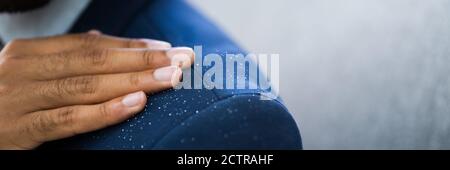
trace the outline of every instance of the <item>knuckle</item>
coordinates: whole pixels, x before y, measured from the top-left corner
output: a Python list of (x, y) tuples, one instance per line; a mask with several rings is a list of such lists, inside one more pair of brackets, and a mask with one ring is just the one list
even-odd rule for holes
[(58, 53), (45, 55), (43, 55), (37, 58), (34, 59), (36, 59), (43, 60), (39, 62), (36, 63), (39, 63), (39, 69), (35, 71), (42, 74), (44, 74), (54, 72), (59, 72), (65, 69), (66, 66), (70, 64), (71, 61), (68, 56), (69, 56), (69, 53), (67, 52), (62, 52)]
[(86, 76), (82, 77), (70, 79), (69, 80), (67, 83), (71, 84), (68, 92), (71, 94), (75, 93), (90, 94), (95, 93), (97, 88), (98, 82), (98, 78), (97, 78), (93, 76)]
[(58, 80), (54, 83), (53, 87), (55, 95), (55, 96), (62, 97), (68, 95), (90, 94), (91, 94), (95, 93), (98, 85), (98, 80), (96, 77), (92, 76), (84, 76), (82, 77), (68, 78), (66, 79)]
[(115, 116), (112, 116), (116, 114), (113, 114), (119, 111), (112, 109), (107, 109), (109, 108), (108, 104), (100, 104), (98, 110), (98, 116), (99, 116), (101, 121), (97, 122), (103, 125), (101, 126), (109, 126), (115, 124), (116, 120)]
[(141, 82), (141, 75), (138, 73), (133, 73), (128, 76), (129, 84), (133, 86), (138, 86)]
[[(68, 108), (63, 108), (58, 110), (54, 113), (35, 113), (31, 115), (30, 123), (25, 124), (22, 129), (23, 133), (27, 134), (30, 139), (35, 142), (39, 143), (45, 141), (41, 140), (48, 137), (48, 134), (63, 127), (73, 127), (76, 122), (75, 115), (75, 109), (71, 107), (66, 107)], [(75, 133), (77, 132), (72, 132)]]
[(107, 64), (107, 60), (109, 55), (111, 52), (110, 50), (106, 49), (92, 49), (94, 50), (89, 50), (83, 57), (88, 64), (95, 66), (103, 66)]
[(54, 123), (58, 125), (72, 125), (75, 121), (74, 115), (75, 111), (75, 109), (71, 107), (66, 107), (68, 108), (65, 108), (58, 110), (53, 119)]
[(76, 36), (80, 42), (82, 47), (86, 48), (90, 48), (95, 46), (96, 43), (100, 40), (101, 36), (102, 35), (94, 34), (83, 33)]
[(135, 47), (136, 43), (132, 40), (128, 39), (129, 40), (125, 40), (125, 47), (127, 48), (131, 48)]
[(34, 114), (34, 116), (31, 121), (30, 126), (26, 127), (28, 128), (27, 131), (28, 131), (32, 134), (35, 134), (32, 132), (36, 132), (40, 135), (46, 134), (50, 131), (56, 128), (57, 124), (57, 123), (53, 118), (52, 120), (48, 114)]
[(144, 50), (146, 51), (143, 51), (141, 56), (144, 64), (147, 66), (151, 66), (153, 64), (155, 56), (155, 53), (154, 52), (149, 50)]
[(99, 114), (101, 118), (106, 118), (110, 116), (109, 112), (107, 108), (107, 105), (105, 104), (103, 104), (99, 106)]

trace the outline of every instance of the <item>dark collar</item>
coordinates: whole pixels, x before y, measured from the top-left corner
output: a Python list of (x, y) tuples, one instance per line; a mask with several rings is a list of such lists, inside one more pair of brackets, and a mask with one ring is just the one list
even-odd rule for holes
[(73, 26), (70, 31), (70, 33), (77, 33), (84, 32), (88, 31), (92, 29), (97, 29), (101, 31), (106, 34), (119, 36), (123, 33), (128, 25), (137, 13), (152, 0), (92, 0), (89, 5)]

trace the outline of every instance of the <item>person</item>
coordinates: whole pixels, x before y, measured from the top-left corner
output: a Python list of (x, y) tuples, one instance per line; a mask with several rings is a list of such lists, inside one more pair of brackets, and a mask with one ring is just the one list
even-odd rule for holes
[(187, 69), (189, 73), (199, 76), (204, 73), (194, 72), (191, 66), (196, 55), (190, 47), (201, 45), (204, 53), (219, 53), (223, 59), (226, 53), (246, 53), (241, 48), (205, 17), (182, 0), (139, 0), (127, 1), (115, 0), (75, 1), (63, 0), (59, 1), (41, 0), (32, 1), (20, 0), (1, 0), (0, 11), (9, 13), (0, 15), (0, 36), (5, 44), (0, 55), (0, 148), (7, 149), (204, 149), (302, 149), (301, 137), (296, 123), (280, 99), (270, 100), (260, 100), (262, 89), (171, 89), (183, 79), (181, 69)]

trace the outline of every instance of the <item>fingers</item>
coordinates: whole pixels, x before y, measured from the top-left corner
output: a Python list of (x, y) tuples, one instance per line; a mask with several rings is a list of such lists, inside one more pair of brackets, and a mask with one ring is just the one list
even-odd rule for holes
[(46, 82), (42, 82), (34, 87), (28, 88), (31, 95), (23, 100), (31, 100), (37, 107), (46, 109), (79, 104), (89, 104), (102, 102), (134, 91), (144, 91), (148, 93), (154, 93), (162, 90), (171, 88), (178, 84), (181, 78), (182, 72), (180, 68), (176, 66), (170, 66), (154, 70), (138, 72), (90, 76), (86, 76), (76, 77)]
[(38, 80), (45, 80), (84, 75), (101, 74), (121, 73), (148, 70), (171, 65), (173, 65), (185, 68), (190, 67), (194, 60), (194, 51), (190, 48), (180, 47), (167, 50), (132, 49), (113, 49), (91, 50), (69, 53), (63, 53), (59, 55), (55, 55), (27, 58), (21, 59), (27, 67), (21, 70), (25, 75)]
[(86, 105), (72, 106), (49, 110), (35, 112), (25, 116), (21, 119), (19, 124), (23, 124), (23, 132), (27, 133), (31, 140), (38, 144), (47, 141), (64, 138), (92, 131), (106, 127), (123, 121), (137, 113), (145, 107), (146, 99), (144, 92), (137, 92), (135, 93), (129, 94), (123, 97), (116, 98), (107, 102), (94, 105)]
[[(45, 141), (59, 139), (95, 130), (123, 121), (138, 112), (144, 107), (146, 100), (145, 92), (152, 93), (173, 87), (180, 82), (182, 73), (181, 68), (189, 67), (194, 62), (194, 51), (189, 48), (171, 48), (170, 44), (165, 42), (145, 39), (130, 39), (107, 36), (97, 31), (91, 31), (87, 33), (32, 39), (21, 39), (10, 42), (0, 53), (0, 94), (2, 103), (1, 107), (8, 119), (2, 123), (9, 123), (7, 131), (13, 134), (11, 138), (0, 140), (2, 142), (22, 148), (33, 148)], [(19, 141), (26, 138), (28, 143)]]
[(46, 54), (57, 53), (63, 51), (68, 51), (76, 49), (117, 48), (139, 48), (162, 49), (166, 49), (171, 48), (171, 44), (163, 41), (154, 40), (146, 39), (140, 39), (122, 38), (105, 35), (94, 31), (89, 32), (91, 33), (72, 34), (38, 38), (30, 39), (21, 39), (12, 41), (8, 46), (11, 48), (24, 49), (28, 50), (20, 50), (22, 55), (27, 55)]

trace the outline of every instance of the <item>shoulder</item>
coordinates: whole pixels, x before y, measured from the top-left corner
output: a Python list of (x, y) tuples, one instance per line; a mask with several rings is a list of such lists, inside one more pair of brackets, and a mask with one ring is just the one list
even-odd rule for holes
[(276, 100), (261, 100), (259, 95), (237, 95), (219, 101), (193, 115), (174, 128), (159, 141), (155, 146), (156, 149), (178, 148), (179, 149), (242, 149), (302, 149), (302, 144), (300, 134), (297, 126), (292, 116), (282, 104)]

